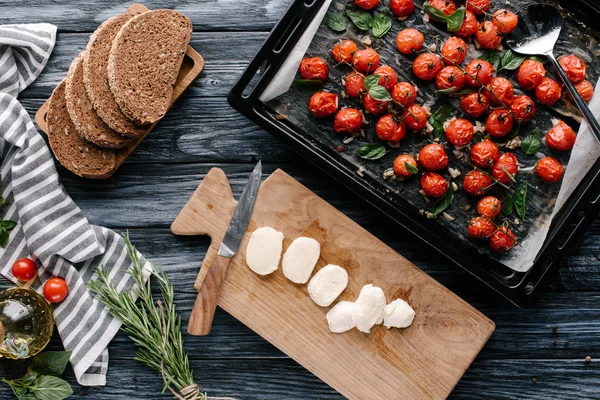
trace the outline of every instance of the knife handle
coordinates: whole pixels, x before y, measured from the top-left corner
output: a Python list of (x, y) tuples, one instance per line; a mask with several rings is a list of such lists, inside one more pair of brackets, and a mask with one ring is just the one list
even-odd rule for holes
[(217, 255), (210, 266), (204, 281), (199, 292), (188, 323), (188, 333), (201, 336), (206, 335), (210, 332), (211, 327), (219, 296), (221, 287), (226, 275), (228, 267), (232, 259)]

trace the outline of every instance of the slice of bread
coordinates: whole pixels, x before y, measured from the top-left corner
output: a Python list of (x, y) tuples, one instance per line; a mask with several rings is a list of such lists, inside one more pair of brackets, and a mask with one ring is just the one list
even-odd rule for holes
[(172, 10), (154, 10), (137, 15), (124, 24), (113, 41), (107, 68), (110, 88), (120, 109), (130, 120), (139, 125), (151, 124), (161, 119), (168, 109), (173, 93), (173, 89), (192, 33), (192, 23), (185, 15)]
[(91, 36), (86, 49), (86, 56), (83, 62), (83, 80), (87, 94), (98, 116), (113, 130), (129, 137), (135, 137), (141, 135), (147, 131), (147, 127), (139, 127), (128, 119), (120, 110), (109, 87), (107, 65), (112, 42), (123, 25), (137, 14), (133, 13), (123, 13), (110, 18), (103, 23)]
[(59, 162), (67, 169), (79, 176), (94, 179), (101, 179), (109, 177), (116, 167), (116, 157), (115, 150), (97, 147), (81, 137), (70, 119), (65, 100), (65, 81), (62, 81), (54, 90), (50, 99), (47, 112), (48, 134), (51, 149)]
[(85, 139), (101, 147), (110, 148), (122, 148), (131, 142), (131, 139), (125, 137), (109, 128), (98, 116), (94, 110), (90, 101), (86, 93), (83, 81), (83, 61), (85, 56), (85, 52), (81, 52), (73, 61), (70, 67), (65, 80), (65, 98), (68, 112), (73, 123), (80, 135)]

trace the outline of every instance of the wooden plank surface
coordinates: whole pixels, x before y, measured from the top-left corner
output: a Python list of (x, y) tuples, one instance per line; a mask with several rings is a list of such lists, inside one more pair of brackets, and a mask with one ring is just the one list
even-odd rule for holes
[[(192, 283), (209, 243), (207, 238), (179, 238), (169, 233), (169, 225), (205, 174), (212, 166), (219, 166), (231, 177), (234, 196), (239, 197), (244, 182), (256, 159), (263, 159), (265, 177), (279, 166), (426, 272), (490, 317), (497, 325), (496, 331), (450, 397), (454, 399), (546, 399), (600, 398), (600, 217), (594, 224), (551, 282), (549, 291), (542, 298), (539, 306), (526, 310), (516, 309), (422, 243), (358, 197), (303, 160), (278, 140), (246, 120), (229, 107), (225, 98), (229, 89), (291, 0), (144, 1), (147, 7), (173, 7), (186, 13), (195, 24), (191, 43), (205, 58), (207, 63), (202, 75), (110, 180), (101, 183), (82, 180), (60, 168), (60, 174), (66, 188), (92, 222), (120, 230), (129, 229), (134, 242), (147, 257), (165, 268), (175, 285), (177, 303), (185, 325), (196, 296)], [(242, 399), (341, 399), (336, 392), (222, 310), (218, 308), (212, 335), (202, 338), (185, 335), (186, 346), (191, 354), (191, 364), (201, 388), (213, 395), (232, 395)], [(0, 23), (51, 22), (59, 26), (58, 41), (47, 67), (35, 83), (19, 97), (32, 116), (66, 72), (73, 57), (84, 48), (90, 33), (104, 19), (121, 11), (134, 2), (102, 1), (49, 2), (40, 0), (4, 1), (0, 2)], [(154, 372), (134, 361), (134, 345), (120, 332), (110, 346), (110, 362), (107, 387), (81, 388), (75, 382), (69, 366), (66, 375), (75, 388), (75, 398), (107, 400), (162, 399), (160, 378)], [(0, 375), (15, 378), (27, 364), (0, 359)], [(11, 398), (10, 388), (0, 383), (0, 399)], [(56, 334), (49, 348), (62, 348)], [(8, 281), (0, 278), (0, 288), (9, 287)], [(593, 356), (591, 364), (584, 361), (587, 355)]]

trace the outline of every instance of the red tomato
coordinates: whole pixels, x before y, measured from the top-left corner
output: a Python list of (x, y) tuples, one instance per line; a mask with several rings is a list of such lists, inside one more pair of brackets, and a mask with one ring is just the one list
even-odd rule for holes
[(506, 136), (512, 129), (514, 121), (514, 118), (510, 111), (503, 109), (494, 109), (487, 118), (485, 126), (486, 131), (493, 137), (500, 138)]
[[(456, 5), (453, 1), (441, 0), (430, 0), (425, 3), (440, 10), (447, 16), (449, 16), (456, 11)], [(429, 15), (430, 19), (433, 21), (438, 21), (438, 19), (431, 15)]]
[(379, 139), (386, 141), (391, 141), (396, 142), (401, 140), (405, 136), (406, 132), (406, 127), (403, 121), (399, 121), (395, 119), (393, 114), (390, 113), (383, 116), (377, 121), (376, 126), (376, 133)]
[(374, 99), (370, 94), (363, 97), (363, 104), (366, 111), (372, 114), (377, 115), (381, 114), (387, 111), (389, 103), (388, 101), (383, 101)]
[(344, 78), (346, 90), (347, 94), (351, 97), (360, 97), (361, 94), (365, 92), (365, 88), (364, 83), (365, 77), (361, 74), (356, 72), (352, 72)]
[(424, 41), (424, 35), (416, 29), (412, 28), (406, 28), (399, 32), (396, 38), (396, 46), (400, 53), (405, 54), (411, 54), (419, 50), (423, 47)]
[(544, 77), (541, 82), (536, 89), (536, 96), (539, 101), (543, 104), (550, 106), (554, 105), (560, 98), (562, 94), (562, 90), (560, 85), (552, 79), (547, 77)]
[(473, 124), (469, 121), (465, 119), (456, 118), (450, 122), (445, 130), (445, 136), (449, 142), (456, 146), (464, 146), (468, 144), (472, 139), (474, 134), (474, 129)]
[(550, 157), (546, 157), (538, 161), (535, 171), (539, 178), (546, 182), (553, 183), (559, 182), (564, 173), (564, 169), (560, 162), (554, 158)]
[(464, 112), (468, 115), (474, 118), (478, 118), (488, 111), (489, 106), (489, 102), (488, 98), (483, 94), (478, 92), (474, 92), (461, 97), (461, 106)]
[(491, 21), (484, 21), (479, 24), (477, 31), (475, 35), (475, 39), (480, 46), (485, 49), (492, 50), (496, 49), (500, 45), (502, 38), (498, 29)]
[(509, 106), (514, 100), (514, 90), (512, 85), (510, 81), (503, 77), (494, 77), (491, 82), (487, 87), (486, 93), (491, 103), (495, 105), (499, 105), (503, 104)]
[(516, 237), (508, 227), (501, 226), (492, 234), (489, 240), (489, 243), (492, 250), (497, 253), (503, 253), (509, 251), (516, 243)]
[(465, 68), (465, 76), (466, 82), (470, 87), (474, 88), (478, 88), (482, 85), (487, 85), (491, 83), (493, 78), (494, 69), (491, 63), (487, 61), (483, 60), (472, 60)]
[(493, 185), (494, 183), (493, 179), (487, 174), (483, 172), (478, 170), (474, 170), (466, 174), (463, 180), (463, 188), (466, 194), (471, 195), (469, 196), (477, 197), (485, 195)]
[(488, 219), (484, 217), (479, 216), (471, 219), (468, 224), (468, 232), (471, 237), (475, 239), (482, 240), (486, 240), (496, 231), (496, 227), (493, 222)]
[(535, 104), (529, 96), (521, 95), (516, 97), (510, 106), (510, 109), (513, 114), (519, 121), (523, 122), (527, 122), (531, 120), (534, 116), (536, 112)]
[(428, 197), (435, 198), (439, 198), (443, 197), (446, 193), (449, 185), (447, 181), (441, 176), (433, 172), (427, 172), (422, 175), (420, 183), (422, 189)]
[(515, 29), (518, 24), (518, 16), (511, 11), (505, 9), (501, 9), (496, 11), (493, 15), (492, 20), (493, 24), (497, 27), (499, 32), (504, 35), (507, 35)]
[(51, 303), (57, 303), (62, 301), (66, 298), (68, 291), (68, 287), (64, 279), (57, 277), (52, 277), (46, 281), (43, 287), (43, 294), (46, 300)]
[(304, 79), (313, 80), (319, 80), (324, 81), (328, 79), (329, 72), (328, 67), (326, 63), (323, 59), (319, 57), (307, 58), (306, 57), (302, 59), (299, 68), (299, 72), (300, 76)]
[(396, 16), (401, 19), (408, 17), (415, 9), (413, 0), (390, 0), (389, 5), (390, 11)]
[(444, 149), (441, 145), (436, 143), (432, 143), (427, 145), (423, 147), (419, 153), (418, 158), (419, 163), (428, 171), (438, 171), (443, 169), (448, 166), (448, 157)]
[(312, 114), (316, 117), (320, 118), (327, 117), (334, 114), (338, 109), (338, 95), (333, 93), (327, 92), (317, 92), (311, 96), (309, 103), (309, 109)]
[(577, 83), (585, 79), (586, 71), (586, 67), (584, 63), (581, 59), (574, 55), (569, 55), (561, 57), (557, 60), (570, 81), (573, 83)]
[(461, 27), (458, 31), (454, 32), (458, 37), (465, 38), (469, 38), (476, 34), (478, 26), (478, 22), (475, 15), (470, 10), (465, 11), (465, 16)]
[(414, 174), (406, 169), (406, 164), (409, 164), (417, 168), (417, 163), (414, 158), (414, 157), (408, 154), (402, 154), (397, 157), (394, 161), (393, 165), (394, 171), (397, 176), (404, 177), (409, 177)]
[(561, 120), (559, 123), (550, 129), (546, 135), (546, 142), (549, 148), (559, 151), (565, 151), (570, 150), (573, 146), (575, 142), (577, 137), (575, 133), (571, 127)]
[(376, 51), (371, 48), (365, 48), (367, 49), (359, 50), (354, 54), (353, 62), (354, 68), (360, 72), (368, 74), (378, 68), (380, 61), (379, 55)]
[(28, 258), (22, 258), (17, 260), (16, 260), (12, 266), (12, 274), (15, 278), (21, 282), (26, 282), (34, 278), (37, 274), (37, 269), (36, 265), (34, 261)]
[(467, 5), (466, 4), (467, 10), (472, 12), (476, 15), (482, 15), (489, 9), (491, 0), (468, 0)]
[(452, 65), (457, 64), (461, 64), (464, 60), (467, 54), (467, 46), (465, 42), (458, 37), (454, 36), (447, 39), (443, 44), (441, 49), (441, 53), (443, 57), (445, 62)]
[(413, 71), (418, 78), (424, 80), (433, 80), (436, 76), (439, 71), (443, 68), (443, 64), (440, 57), (432, 53), (423, 53), (416, 58), (413, 63)]
[(546, 73), (546, 71), (542, 63), (530, 59), (526, 59), (520, 66), (518, 70), (517, 79), (520, 86), (524, 89), (529, 90), (533, 90), (540, 84)]
[(363, 123), (363, 117), (359, 110), (352, 108), (346, 108), (338, 111), (335, 117), (334, 124), (334, 131), (339, 134), (355, 134), (359, 132), (362, 127)]
[(475, 144), (471, 149), (470, 154), (470, 158), (474, 165), (480, 168), (487, 168), (492, 166), (498, 160), (500, 156), (498, 147), (495, 143), (488, 139), (487, 139)]
[(395, 71), (389, 66), (380, 66), (375, 70), (373, 74), (380, 76), (379, 85), (383, 86), (390, 92), (394, 86), (397, 82), (397, 75)]
[(392, 88), (391, 96), (395, 102), (399, 104), (404, 107), (409, 106), (413, 104), (416, 98), (417, 92), (415, 86), (407, 82), (399, 82)]
[(465, 76), (463, 71), (459, 68), (455, 66), (446, 66), (437, 74), (436, 79), (436, 85), (439, 90), (445, 90), (453, 88), (453, 92), (457, 92), (464, 86), (465, 80)]
[(403, 117), (404, 121), (409, 129), (413, 131), (417, 131), (422, 129), (426, 126), (427, 122), (427, 114), (425, 110), (422, 106), (416, 104), (412, 104), (405, 109)]
[(355, 4), (359, 7), (365, 10), (371, 10), (377, 6), (380, 2), (380, 0), (354, 0)]
[[(583, 101), (587, 103), (592, 99), (594, 92), (594, 88), (591, 82), (590, 82), (586, 80), (582, 80), (574, 85), (575, 88), (583, 100)], [(571, 98), (570, 94), (569, 97)]]
[(354, 55), (359, 50), (356, 44), (350, 40), (343, 40), (335, 45), (332, 50), (332, 54), (334, 59), (339, 63), (345, 62), (346, 63), (351, 63), (353, 59)]
[(511, 177), (513, 178), (517, 175), (519, 167), (517, 157), (512, 153), (508, 152), (501, 155), (499, 159), (494, 164), (492, 168), (492, 176), (500, 182), (508, 185), (511, 181)]
[(487, 196), (478, 201), (477, 210), (479, 214), (490, 219), (493, 219), (499, 215), (502, 209), (502, 204), (499, 199), (493, 196)]

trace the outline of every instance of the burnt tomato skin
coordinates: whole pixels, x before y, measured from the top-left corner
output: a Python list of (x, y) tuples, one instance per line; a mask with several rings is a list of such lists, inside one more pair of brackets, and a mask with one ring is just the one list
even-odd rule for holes
[(327, 64), (322, 58), (318, 57), (314, 57), (310, 58), (306, 57), (302, 59), (299, 68), (299, 72), (300, 76), (304, 79), (311, 80), (318, 80), (325, 81), (328, 79), (329, 71)]
[(379, 67), (380, 59), (379, 55), (376, 51), (371, 48), (365, 48), (367, 49), (358, 50), (355, 54), (352, 62), (355, 69), (360, 72), (365, 74), (369, 74)]
[(576, 56), (571, 54), (571, 55), (564, 56), (558, 59), (559, 64), (567, 76), (568, 79), (573, 83), (577, 83), (585, 79), (586, 73), (586, 68), (585, 64), (581, 59)]
[(412, 104), (406, 108), (403, 115), (403, 119), (409, 129), (413, 131), (418, 131), (422, 129), (426, 126), (427, 122), (427, 113), (423, 107), (417, 104)]
[(514, 118), (512, 114), (508, 110), (504, 109), (494, 109), (489, 115), (486, 121), (485, 126), (486, 131), (492, 136), (497, 138), (501, 138), (507, 135), (512, 129), (514, 122)]
[(346, 90), (347, 94), (351, 97), (360, 97), (366, 90), (364, 84), (365, 76), (357, 72), (352, 72), (344, 78)]
[(487, 61), (483, 60), (472, 60), (465, 68), (465, 79), (468, 86), (472, 88), (477, 88), (488, 85), (492, 82), (493, 77), (493, 73), (495, 72), (493, 65)]
[(414, 13), (415, 8), (413, 0), (390, 0), (389, 5), (390, 10), (396, 17), (401, 18), (405, 18), (409, 16), (413, 11)]
[(413, 63), (413, 71), (418, 78), (424, 80), (434, 80), (439, 71), (444, 67), (440, 57), (438, 55), (431, 53), (423, 53), (416, 58)]
[(310, 97), (309, 104), (309, 110), (315, 117), (319, 118), (323, 118), (328, 117), (334, 114), (338, 110), (338, 106), (339, 102), (338, 95), (333, 93), (327, 92), (317, 92)]
[(560, 85), (554, 80), (548, 77), (544, 77), (541, 82), (536, 88), (536, 96), (538, 100), (543, 104), (550, 106), (554, 105), (560, 98), (562, 94), (562, 89)]
[(529, 96), (525, 95), (521, 95), (516, 97), (510, 106), (510, 110), (517, 119), (522, 122), (527, 122), (531, 120), (535, 115), (536, 111), (536, 107), (534, 102)]
[(385, 90), (391, 91), (394, 86), (397, 82), (397, 75), (395, 71), (389, 66), (380, 66), (375, 70), (373, 74), (380, 76), (379, 84), (387, 89)]
[(482, 216), (478, 216), (471, 219), (468, 224), (468, 232), (471, 237), (478, 240), (487, 240), (497, 229), (494, 223), (490, 220)]
[(489, 50), (493, 50), (497, 48), (500, 44), (502, 40), (502, 37), (498, 29), (490, 20), (484, 21), (479, 24), (477, 31), (475, 35), (475, 39), (480, 46), (485, 49)]
[(443, 147), (439, 144), (435, 143), (431, 143), (423, 147), (419, 153), (418, 158), (419, 163), (428, 171), (440, 171), (448, 166), (448, 157)]
[(494, 164), (491, 171), (494, 178), (500, 182), (504, 184), (509, 184), (511, 181), (511, 175), (513, 178), (517, 175), (519, 167), (517, 158), (512, 152), (507, 152), (502, 154), (499, 158)]
[(512, 231), (508, 228), (504, 226), (501, 226), (490, 236), (489, 241), (490, 246), (493, 251), (500, 254), (509, 251), (516, 243), (516, 237)]
[(394, 117), (394, 115), (390, 113), (391, 114), (386, 114), (379, 118), (376, 124), (376, 133), (379, 139), (384, 141), (388, 141), (395, 142), (399, 141), (405, 136), (406, 132), (406, 127), (403, 121), (397, 121)]
[(493, 196), (487, 196), (478, 201), (477, 210), (479, 214), (492, 220), (497, 217), (500, 213), (502, 209), (502, 205), (501, 201), (497, 198)]
[(483, 94), (479, 92), (474, 92), (461, 97), (461, 106), (463, 111), (468, 115), (474, 118), (479, 118), (488, 111), (490, 104), (488, 98)]
[(441, 49), (441, 53), (444, 59), (444, 62), (449, 65), (457, 65), (462, 63), (466, 57), (468, 48), (465, 41), (458, 37), (454, 36), (447, 39), (443, 44)]
[(438, 174), (433, 172), (425, 172), (422, 176), (420, 182), (421, 188), (425, 193), (428, 197), (435, 198), (439, 198), (443, 197), (446, 193), (449, 185), (447, 180)]
[(344, 62), (350, 64), (352, 61), (354, 56), (358, 50), (357, 45), (353, 41), (349, 40), (343, 40), (335, 45), (332, 50), (332, 55), (335, 60), (339, 63)]
[(397, 176), (404, 177), (409, 177), (413, 175), (413, 173), (409, 172), (406, 167), (406, 164), (409, 164), (417, 168), (417, 163), (413, 156), (408, 154), (401, 154), (394, 160), (393, 165), (394, 172)]
[(424, 44), (425, 39), (423, 34), (417, 30), (413, 28), (406, 28), (399, 32), (396, 38), (396, 47), (400, 53), (408, 55), (413, 53), (413, 52), (421, 50)]
[(500, 152), (498, 147), (495, 143), (488, 139), (482, 141), (473, 145), (470, 152), (470, 159), (474, 165), (480, 168), (488, 168), (492, 166), (500, 157)]
[(469, 121), (465, 119), (456, 118), (450, 122), (445, 130), (445, 136), (449, 142), (456, 146), (464, 146), (471, 142), (474, 134), (474, 129), (473, 124)]
[(572, 128), (563, 121), (561, 121), (550, 129), (546, 135), (546, 142), (549, 148), (558, 151), (565, 151), (570, 150), (573, 146), (577, 138), (576, 134)]
[(415, 86), (407, 82), (398, 82), (393, 88), (391, 92), (391, 96), (395, 102), (404, 107), (409, 106), (413, 104), (416, 98), (417, 92)]
[(334, 122), (334, 131), (339, 134), (355, 134), (359, 132), (362, 127), (363, 123), (363, 117), (359, 110), (352, 108), (344, 108), (346, 109), (339, 110), (336, 114)]
[(541, 82), (544, 77), (545, 77), (546, 71), (542, 63), (538, 61), (527, 59), (520, 66), (518, 70), (517, 77), (518, 82), (520, 86), (524, 89), (528, 90), (532, 90), (536, 88)]
[(453, 66), (446, 66), (437, 74), (436, 79), (436, 85), (439, 90), (446, 90), (454, 88), (454, 92), (459, 91), (464, 85), (465, 81), (465, 77), (463, 72), (460, 68)]
[(559, 161), (552, 157), (546, 157), (538, 161), (535, 169), (536, 173), (540, 179), (546, 182), (551, 183), (555, 183), (561, 180), (564, 173), (564, 168)]
[(500, 9), (493, 14), (492, 19), (493, 24), (497, 27), (499, 32), (504, 35), (508, 35), (515, 29), (518, 24), (518, 16), (513, 12), (509, 10), (505, 9)]
[(486, 194), (493, 185), (494, 181), (489, 175), (481, 171), (477, 170), (473, 170), (465, 175), (463, 179), (463, 189), (468, 196), (477, 197), (482, 196)]

